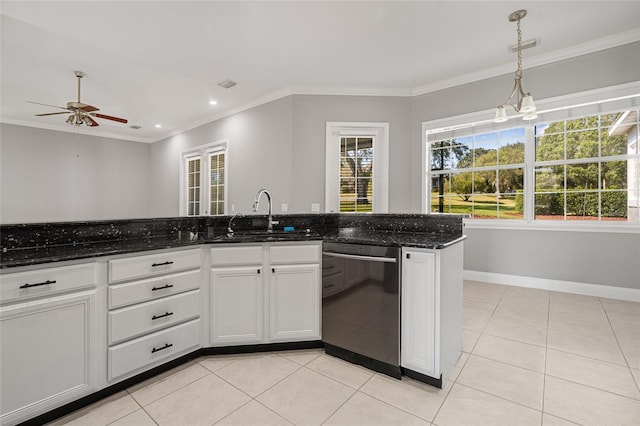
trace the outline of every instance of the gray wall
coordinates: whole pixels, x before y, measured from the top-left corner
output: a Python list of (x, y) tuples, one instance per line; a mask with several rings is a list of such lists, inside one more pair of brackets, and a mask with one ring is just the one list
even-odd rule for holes
[(179, 210), (179, 163), (181, 153), (193, 147), (223, 139), (227, 139), (229, 152), (228, 177), (229, 206), (234, 205), (237, 212), (251, 213), (252, 203), (258, 189), (267, 187), (273, 196), (273, 212), (280, 213), (282, 203), (288, 204), (288, 213), (311, 213), (311, 203), (318, 203), (324, 212), (325, 131), (326, 121), (343, 121), (390, 122), (390, 188), (397, 188), (390, 195), (390, 210), (394, 212), (408, 211), (412, 195), (409, 190), (410, 170), (405, 166), (410, 160), (410, 99), (402, 97), (332, 96), (311, 96), (297, 95), (286, 97), (199, 127), (155, 143), (151, 147), (151, 182), (156, 183), (152, 189), (151, 210), (155, 216), (177, 215)]
[(236, 212), (251, 213), (252, 203), (259, 188), (268, 188), (274, 197), (274, 212), (280, 212), (280, 204), (285, 203), (291, 204), (293, 179), (292, 168), (293, 161), (292, 138), (292, 98), (289, 96), (204, 125), (158, 142), (151, 144), (150, 171), (152, 186), (151, 211), (153, 216), (174, 216), (179, 214), (179, 164), (182, 153), (194, 147), (225, 139), (228, 141), (228, 159), (227, 170), (229, 206), (234, 205)]
[(411, 161), (410, 136), (410, 98), (402, 97), (338, 96), (325, 96), (295, 95), (293, 103), (293, 175), (295, 179), (293, 187), (293, 204), (295, 212), (311, 212), (311, 203), (319, 203), (323, 212), (325, 197), (325, 144), (326, 122), (389, 122), (389, 181), (389, 212), (407, 212), (410, 208), (412, 195), (410, 191), (410, 169), (404, 166)]
[[(575, 232), (571, 231), (546, 231), (479, 229), (466, 228), (468, 239), (465, 244), (464, 268), (467, 270), (634, 288), (640, 289), (640, 234)], [(640, 42), (618, 47), (523, 71), (523, 86), (538, 99), (550, 98), (582, 91), (637, 81), (640, 77)], [(412, 210), (420, 209), (422, 145), (421, 122), (490, 109), (503, 102), (513, 84), (513, 73), (415, 97), (412, 101), (412, 158), (411, 191), (413, 195)]]
[(17, 223), (86, 220), (132, 218), (145, 218), (152, 213), (149, 209), (149, 144), (82, 135), (6, 124), (0, 124), (0, 222), (5, 223)]

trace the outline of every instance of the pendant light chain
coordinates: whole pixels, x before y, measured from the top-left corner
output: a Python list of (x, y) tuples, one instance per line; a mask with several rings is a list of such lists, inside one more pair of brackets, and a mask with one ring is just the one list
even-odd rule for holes
[(521, 20), (520, 17), (517, 21), (517, 38), (518, 36), (517, 45), (517, 63), (516, 78), (521, 79), (522, 77), (522, 34), (520, 26), (520, 22)]

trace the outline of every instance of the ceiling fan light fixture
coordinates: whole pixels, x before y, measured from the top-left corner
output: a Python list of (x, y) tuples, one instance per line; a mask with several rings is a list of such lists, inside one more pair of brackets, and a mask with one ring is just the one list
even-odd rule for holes
[[(530, 93), (524, 91), (522, 87), (522, 33), (520, 27), (520, 22), (527, 14), (527, 10), (517, 10), (509, 16), (509, 22), (517, 22), (517, 69), (515, 73), (515, 80), (513, 88), (508, 98), (501, 106), (497, 107), (495, 114), (494, 122), (498, 123), (503, 122), (508, 120), (505, 107), (510, 106), (518, 113), (524, 114), (522, 119), (529, 120), (537, 118), (536, 108), (533, 97)], [(509, 103), (514, 100), (514, 104)]]
[(67, 118), (66, 123), (73, 125), (74, 124), (74, 120), (75, 118), (73, 114), (72, 114)]

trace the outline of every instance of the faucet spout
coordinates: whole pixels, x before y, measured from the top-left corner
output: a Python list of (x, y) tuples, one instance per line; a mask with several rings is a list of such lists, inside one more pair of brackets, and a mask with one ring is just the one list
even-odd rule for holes
[(268, 222), (267, 233), (273, 233), (272, 206), (272, 200), (271, 195), (268, 190), (264, 189), (260, 189), (257, 194), (255, 200), (253, 204), (253, 208), (254, 212), (258, 212), (259, 202), (262, 194), (266, 194), (268, 205)]

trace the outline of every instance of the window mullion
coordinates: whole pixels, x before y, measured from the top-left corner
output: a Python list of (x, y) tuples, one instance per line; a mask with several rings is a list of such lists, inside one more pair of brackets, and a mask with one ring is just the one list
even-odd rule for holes
[(535, 140), (535, 125), (529, 125), (525, 127), (525, 153), (524, 176), (524, 221), (529, 222), (533, 222), (535, 215), (535, 157), (536, 153)]

